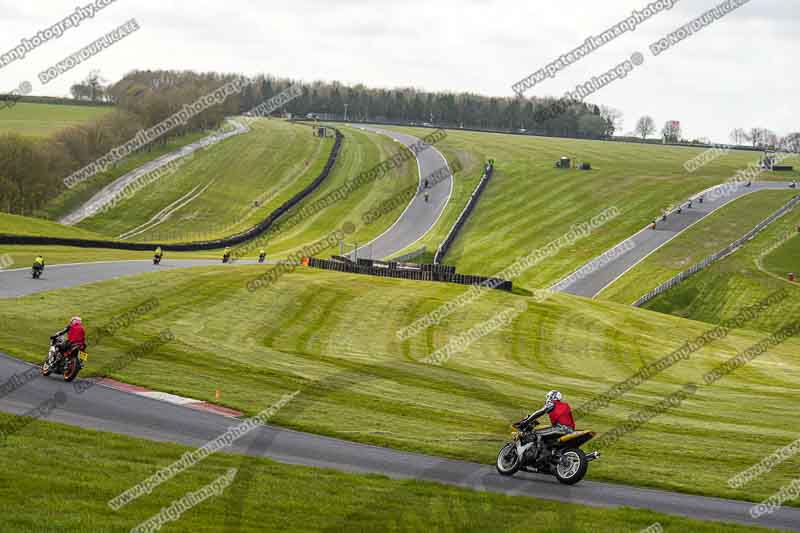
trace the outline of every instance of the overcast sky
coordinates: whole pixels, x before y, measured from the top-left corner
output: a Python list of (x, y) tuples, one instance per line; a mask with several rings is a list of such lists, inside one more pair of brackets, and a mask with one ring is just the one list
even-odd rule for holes
[[(92, 69), (99, 69), (105, 78), (114, 82), (131, 69), (186, 69), (253, 74), (266, 73), (312, 81), (317, 79), (359, 83), (377, 87), (413, 86), (430, 90), (468, 91), (497, 96), (512, 96), (511, 85), (650, 3), (650, 0), (546, 0), (524, 1), (476, 0), (403, 1), (353, 0), (294, 0), (287, 2), (248, 0), (118, 0), (87, 21), (27, 54), (25, 58), (0, 69), (0, 91), (8, 92), (25, 80), (33, 83), (33, 94), (63, 96)], [(678, 0), (676, 5), (528, 91), (527, 95), (558, 96), (641, 51), (646, 63), (586, 100), (619, 108), (625, 114), (623, 132), (631, 132), (639, 115), (651, 114), (660, 126), (667, 120), (681, 120), (687, 138), (704, 136), (725, 143), (732, 127), (768, 127), (781, 134), (800, 130), (796, 103), (800, 72), (793, 61), (800, 50), (800, 11), (797, 0), (754, 0), (655, 58), (648, 49), (649, 45), (718, 4), (719, 0)], [(0, 55), (72, 13), (91, 0), (0, 0)], [(142, 29), (43, 87), (37, 74), (133, 17)]]

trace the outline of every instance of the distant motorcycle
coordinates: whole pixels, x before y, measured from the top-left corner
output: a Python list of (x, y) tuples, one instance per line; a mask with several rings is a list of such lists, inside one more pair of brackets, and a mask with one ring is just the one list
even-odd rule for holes
[(264, 263), (266, 258), (266, 254), (260, 254), (259, 257), (258, 262), (260, 263)]
[(227, 253), (223, 255), (222, 262), (225, 263), (230, 263), (231, 261), (231, 255), (228, 253)]
[(523, 426), (519, 423), (513, 425), (512, 442), (507, 443), (499, 452), (496, 463), (496, 469), (502, 476), (511, 476), (520, 470), (528, 472), (541, 473), (555, 476), (563, 484), (572, 485), (578, 483), (587, 473), (588, 463), (599, 458), (599, 452), (586, 454), (579, 448), (595, 436), (594, 431), (577, 431), (563, 436), (555, 435), (543, 437), (541, 449), (537, 448), (537, 436), (533, 429), (539, 423), (534, 420)]
[(68, 382), (73, 381), (88, 360), (88, 354), (78, 349), (71, 349), (68, 354), (63, 352), (67, 349), (68, 342), (66, 335), (56, 335), (51, 338), (51, 343), (47, 358), (41, 366), (41, 372), (43, 376), (49, 376), (52, 372), (63, 376), (64, 380)]
[(154, 255), (153, 262), (154, 265), (159, 265), (161, 261), (162, 257), (161, 255)]
[(32, 279), (39, 279), (43, 273), (44, 267), (40, 265), (34, 265), (32, 268)]

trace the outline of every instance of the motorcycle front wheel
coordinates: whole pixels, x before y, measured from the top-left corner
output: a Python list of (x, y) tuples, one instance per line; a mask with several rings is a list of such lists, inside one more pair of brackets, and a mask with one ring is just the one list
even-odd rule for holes
[(71, 357), (65, 362), (64, 381), (68, 382), (72, 382), (77, 376), (80, 370), (80, 365), (78, 357)]
[(496, 468), (499, 474), (506, 476), (512, 476), (521, 468), (521, 460), (517, 453), (515, 443), (508, 443), (499, 452), (496, 463)]

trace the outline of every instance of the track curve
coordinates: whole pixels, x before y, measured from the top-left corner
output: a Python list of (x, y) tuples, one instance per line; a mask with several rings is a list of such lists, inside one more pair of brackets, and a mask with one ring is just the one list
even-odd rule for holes
[[(417, 193), (394, 224), (381, 235), (354, 251), (350, 256), (367, 257), (377, 259), (389, 258), (415, 243), (425, 236), (440, 218), (452, 195), (453, 185), (453, 175), (449, 168), (446, 158), (431, 145), (429, 148), (417, 154), (417, 158), (420, 180), (443, 168), (447, 168), (447, 177), (428, 189), (429, 198), (426, 203), (424, 196), (425, 192), (421, 182)], [(358, 126), (363, 130), (391, 137), (400, 144), (409, 147), (421, 141), (413, 136), (380, 128), (375, 126)]]

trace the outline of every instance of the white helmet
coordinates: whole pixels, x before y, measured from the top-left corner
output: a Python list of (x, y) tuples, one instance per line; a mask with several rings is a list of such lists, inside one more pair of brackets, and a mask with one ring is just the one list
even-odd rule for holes
[(562, 393), (560, 391), (554, 390), (550, 390), (546, 395), (546, 403), (551, 403), (554, 401), (561, 401), (563, 397)]
[(70, 321), (70, 325), (77, 324), (82, 324), (82, 321), (81, 317), (77, 316), (73, 316)]

